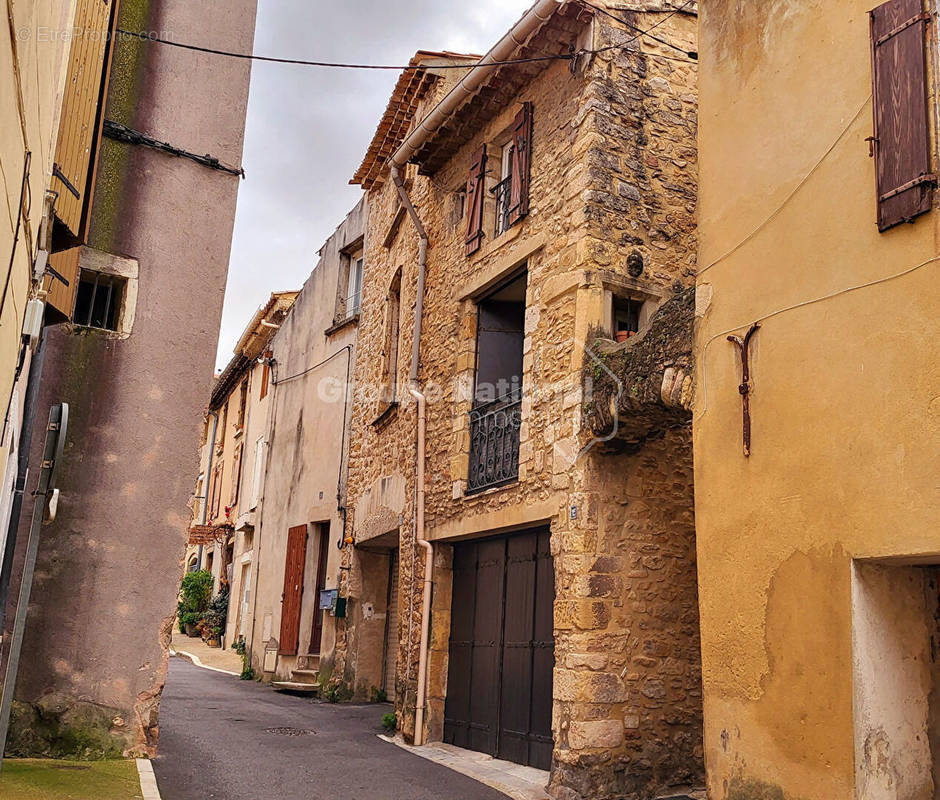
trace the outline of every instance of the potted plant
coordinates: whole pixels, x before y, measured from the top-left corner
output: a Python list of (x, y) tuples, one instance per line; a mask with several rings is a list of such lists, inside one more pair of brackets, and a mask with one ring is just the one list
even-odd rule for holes
[(205, 570), (201, 570), (188, 573), (183, 577), (178, 608), (178, 623), (180, 632), (185, 633), (190, 636), (199, 635), (198, 630), (199, 622), (203, 617), (209, 603), (213, 582), (212, 574)]
[(222, 590), (212, 600), (203, 618), (203, 638), (206, 644), (211, 647), (219, 647), (221, 643), (221, 637), (225, 629), (229, 598), (229, 591), (227, 586), (223, 586)]

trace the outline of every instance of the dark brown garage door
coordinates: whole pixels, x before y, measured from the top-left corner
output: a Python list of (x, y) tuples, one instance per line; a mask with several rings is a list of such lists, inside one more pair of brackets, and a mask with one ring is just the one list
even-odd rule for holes
[(550, 768), (553, 743), (551, 728), (552, 704), (552, 674), (554, 658), (553, 621), (554, 575), (547, 528), (455, 545), (449, 670), (444, 733), (445, 742), (544, 770)]

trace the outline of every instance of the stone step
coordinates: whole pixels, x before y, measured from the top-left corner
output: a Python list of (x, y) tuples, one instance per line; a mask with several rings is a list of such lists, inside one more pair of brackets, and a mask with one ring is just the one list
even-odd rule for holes
[(320, 688), (317, 684), (291, 681), (274, 681), (271, 685), (275, 690), (286, 693), (307, 694), (319, 694)]
[(319, 680), (319, 674), (317, 670), (311, 669), (294, 669), (291, 673), (292, 679), (297, 682), (313, 684), (318, 684)]

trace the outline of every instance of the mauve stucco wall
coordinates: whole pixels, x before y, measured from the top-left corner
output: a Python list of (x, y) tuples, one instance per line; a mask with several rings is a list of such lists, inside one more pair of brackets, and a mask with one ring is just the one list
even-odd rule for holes
[[(133, 333), (123, 341), (97, 331), (75, 334), (62, 327), (50, 331), (37, 422), (43, 424), (51, 402), (69, 402), (71, 416), (65, 455), (59, 474), (61, 497), (58, 519), (44, 528), (17, 691), (19, 700), (33, 702), (54, 692), (65, 706), (76, 700), (101, 705), (124, 720), (111, 731), (126, 746), (151, 753), (156, 743), (156, 710), (166, 671), (165, 636), (174, 612), (190, 514), (191, 477), (198, 468), (199, 424), (212, 378), (239, 181), (237, 177), (155, 151), (105, 140), (99, 169), (90, 245), (139, 260), (140, 288)], [(106, 116), (198, 154), (209, 153), (228, 164), (240, 165), (250, 67), (244, 62), (123, 39), (116, 51)], [(174, 38), (232, 50), (251, 50), (256, 0), (233, 0), (224, 6), (176, 0), (127, 0), (121, 7), (121, 27), (162, 31)], [(19, 533), (26, 538), (30, 508), (25, 508)], [(40, 426), (32, 442), (34, 455), (43, 438)]]

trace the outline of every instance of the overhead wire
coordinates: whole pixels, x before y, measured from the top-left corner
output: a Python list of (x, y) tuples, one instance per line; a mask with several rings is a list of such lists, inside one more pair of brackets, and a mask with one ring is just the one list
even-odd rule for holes
[[(698, 54), (649, 33), (696, 0), (687, 0), (648, 29), (642, 29), (599, 7), (582, 0), (585, 6), (605, 14), (635, 31), (637, 35), (625, 42), (595, 50), (583, 49), (562, 54), (533, 56), (521, 58), (487, 62), (482, 60), (474, 64), (451, 64), (435, 65), (435, 69), (471, 70), (486, 67), (495, 67), (561, 60), (569, 61), (584, 55), (592, 55), (625, 48), (642, 36), (646, 36), (685, 55), (687, 59), (696, 60)], [(117, 34), (181, 49), (232, 58), (269, 63), (339, 69), (410, 71), (424, 69), (421, 64), (394, 65), (384, 64), (367, 64), (351, 62), (336, 62), (269, 56), (237, 52), (180, 42), (162, 37), (150, 32), (138, 32), (117, 28)], [(681, 61), (687, 60), (658, 54), (644, 53), (645, 56)]]

